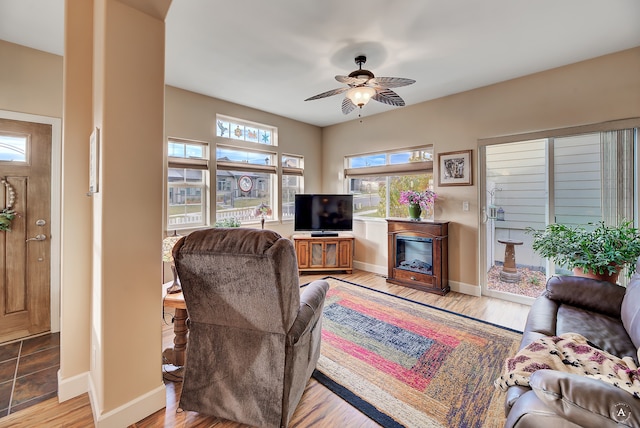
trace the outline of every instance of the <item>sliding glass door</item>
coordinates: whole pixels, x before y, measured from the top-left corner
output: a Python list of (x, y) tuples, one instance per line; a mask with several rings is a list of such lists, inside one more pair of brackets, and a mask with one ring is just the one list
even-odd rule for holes
[(481, 229), (481, 270), (480, 275), (483, 294), (529, 303), (543, 291), (548, 276), (555, 274), (572, 274), (561, 266), (555, 266), (532, 251), (532, 239), (526, 228), (542, 229), (549, 223), (560, 223), (574, 225), (587, 225), (604, 220), (607, 225), (634, 219), (634, 167), (635, 129), (608, 132), (594, 132), (577, 135), (482, 145), (480, 149), (481, 169), (481, 204), (483, 208)]

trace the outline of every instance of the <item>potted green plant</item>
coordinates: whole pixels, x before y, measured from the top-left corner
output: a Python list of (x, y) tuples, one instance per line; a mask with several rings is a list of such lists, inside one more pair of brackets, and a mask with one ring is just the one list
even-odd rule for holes
[[(544, 230), (527, 229), (527, 233), (533, 235), (533, 243), (532, 248), (541, 256), (552, 260), (557, 264), (574, 270), (574, 274), (581, 275), (593, 276), (616, 283), (619, 272), (628, 265), (634, 265), (640, 256), (640, 236), (637, 230), (630, 221), (624, 221), (616, 226), (608, 226), (601, 221), (597, 223), (590, 223), (590, 229), (580, 226), (569, 226), (562, 224), (549, 224)], [(630, 277), (636, 269), (628, 269), (627, 273)]]

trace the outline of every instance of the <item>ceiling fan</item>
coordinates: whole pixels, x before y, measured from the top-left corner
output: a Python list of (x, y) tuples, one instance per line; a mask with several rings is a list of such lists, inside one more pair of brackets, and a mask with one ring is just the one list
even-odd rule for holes
[(348, 86), (332, 90), (307, 98), (305, 101), (315, 100), (347, 92), (342, 104), (342, 112), (347, 115), (357, 107), (361, 108), (368, 103), (370, 99), (386, 104), (394, 106), (404, 106), (405, 102), (399, 95), (390, 89), (409, 85), (415, 83), (415, 80), (405, 78), (393, 77), (375, 77), (371, 71), (362, 69), (362, 65), (366, 62), (366, 56), (360, 55), (355, 58), (355, 62), (360, 68), (352, 72), (347, 76), (338, 75), (334, 77), (338, 82), (347, 84)]

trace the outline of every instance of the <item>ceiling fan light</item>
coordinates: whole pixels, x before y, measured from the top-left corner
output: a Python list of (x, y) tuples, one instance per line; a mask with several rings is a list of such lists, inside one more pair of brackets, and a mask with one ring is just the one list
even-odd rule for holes
[(376, 90), (374, 88), (365, 86), (361, 86), (357, 87), (354, 87), (348, 90), (345, 96), (350, 99), (356, 106), (361, 107), (367, 104), (372, 97), (376, 94)]

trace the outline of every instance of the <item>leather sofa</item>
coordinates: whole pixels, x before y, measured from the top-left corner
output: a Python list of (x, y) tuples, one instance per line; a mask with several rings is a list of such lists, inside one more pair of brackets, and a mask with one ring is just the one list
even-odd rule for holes
[[(540, 338), (568, 333), (577, 333), (588, 339), (590, 345), (621, 358), (629, 355), (638, 365), (638, 349), (640, 345), (640, 261), (636, 265), (636, 271), (627, 288), (594, 279), (572, 276), (554, 276), (548, 280), (545, 291), (533, 304), (527, 319), (521, 343), (521, 349)], [(553, 370), (539, 370), (532, 373), (528, 387), (510, 386), (507, 391), (505, 410), (507, 418), (505, 427), (527, 428), (531, 427), (560, 428), (595, 427), (599, 428), (619, 426), (640, 427), (640, 401), (627, 391), (597, 379)]]

